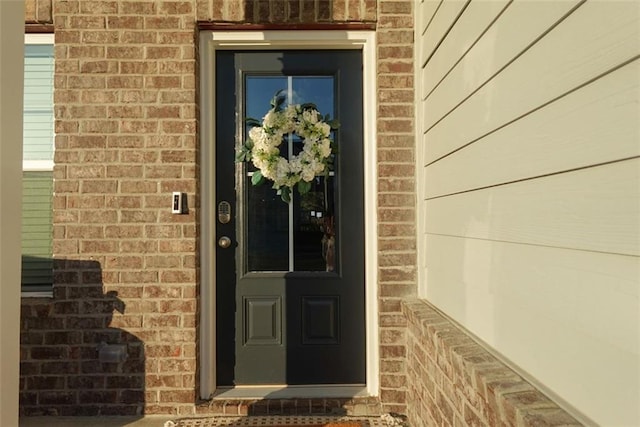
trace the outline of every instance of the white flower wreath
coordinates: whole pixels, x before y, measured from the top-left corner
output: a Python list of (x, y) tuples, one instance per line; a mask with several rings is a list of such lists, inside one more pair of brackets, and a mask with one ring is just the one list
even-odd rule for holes
[[(253, 125), (248, 134), (248, 140), (239, 149), (235, 160), (240, 162), (244, 161), (251, 162), (258, 170), (252, 174), (252, 185), (259, 185), (266, 179), (273, 181), (273, 187), (285, 202), (290, 203), (292, 189), (297, 186), (299, 194), (306, 194), (311, 188), (311, 182), (319, 175), (328, 173), (332, 158), (332, 145), (331, 130), (340, 126), (336, 120), (330, 120), (328, 115), (323, 118), (314, 104), (294, 104), (283, 107), (285, 98), (279, 90), (271, 101), (271, 108), (260, 121), (248, 118), (245, 123)], [(288, 159), (280, 155), (280, 145), (287, 140), (289, 135), (297, 135), (302, 141), (303, 147), (299, 154), (290, 154)]]

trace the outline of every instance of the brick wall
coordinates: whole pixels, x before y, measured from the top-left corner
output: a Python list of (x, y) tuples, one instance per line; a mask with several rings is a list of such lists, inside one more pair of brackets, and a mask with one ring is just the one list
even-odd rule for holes
[[(415, 271), (412, 0), (273, 0), (99, 1), (53, 0), (52, 11), (55, 34), (55, 98), (56, 136), (54, 218), (54, 297), (50, 299), (22, 299), (21, 413), (73, 415), (124, 414), (193, 414), (197, 395), (198, 199), (198, 162), (196, 52), (197, 21), (252, 23), (378, 22), (378, 182), (381, 367), (381, 396), (386, 409), (404, 413), (406, 389), (403, 385), (405, 348), (400, 337), (405, 324), (400, 305), (401, 298), (414, 293)], [(98, 346), (127, 343), (127, 360), (119, 364), (99, 362)], [(171, 191), (187, 192), (190, 210), (186, 215), (171, 215), (169, 207)]]
[(521, 377), (502, 363), (431, 306), (423, 301), (409, 299), (403, 303), (403, 311), (408, 320), (407, 339), (407, 383), (408, 417), (412, 427), (439, 425), (538, 426), (577, 426), (581, 424)]
[(402, 298), (415, 293), (416, 269), (415, 184), (414, 88), (413, 37), (413, 18), (412, 1), (379, 1), (377, 32), (378, 76), (378, 169), (378, 232), (379, 298), (381, 389), (381, 397), (384, 411), (405, 413), (406, 388), (404, 379), (406, 350), (404, 345), (403, 334), (406, 323), (400, 311)]
[(25, 0), (25, 24), (52, 24), (52, 0)]
[[(22, 409), (24, 413), (87, 414), (133, 414), (177, 411), (194, 403), (196, 379), (196, 183), (197, 179), (195, 49), (194, 45), (195, 5), (190, 2), (53, 1), (55, 34), (55, 124), (56, 132), (54, 218), (54, 299), (25, 301), (24, 308)], [(97, 361), (99, 343), (111, 344), (127, 343), (128, 359), (122, 365)], [(187, 192), (191, 211), (186, 215), (172, 216), (169, 208), (171, 191)]]

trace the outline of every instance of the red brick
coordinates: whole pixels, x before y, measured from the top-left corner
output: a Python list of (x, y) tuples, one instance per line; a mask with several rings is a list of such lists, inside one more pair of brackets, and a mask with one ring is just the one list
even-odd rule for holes
[(139, 148), (144, 146), (144, 140), (142, 136), (136, 135), (109, 135), (106, 140), (107, 146), (111, 148)]
[(105, 58), (106, 52), (106, 48), (102, 46), (68, 46), (68, 58), (81, 58), (85, 59), (92, 58)]
[(180, 47), (174, 46), (147, 46), (145, 50), (145, 58), (150, 59), (158, 59), (167, 60), (177, 58), (179, 58), (181, 52)]
[(120, 12), (125, 15), (136, 15), (155, 14), (157, 9), (157, 2), (153, 1), (135, 1), (123, 1), (120, 6)]
[(144, 17), (144, 29), (179, 29), (183, 28), (181, 24), (181, 19), (178, 17), (172, 17), (164, 16), (166, 17), (153, 16)]
[(160, 273), (160, 283), (193, 283), (195, 280), (195, 270), (180, 270), (178, 271), (164, 271)]
[(107, 225), (105, 228), (105, 237), (110, 238), (138, 238), (143, 237), (143, 230), (142, 226), (138, 225)]
[(117, 1), (94, 1), (90, 2), (90, 3), (79, 1), (81, 13), (87, 13), (112, 15), (118, 13), (118, 5)]
[(80, 123), (80, 131), (84, 133), (104, 134), (117, 133), (119, 129), (118, 122), (114, 120), (85, 120)]
[(119, 33), (115, 31), (82, 31), (81, 43), (88, 44), (114, 44), (119, 42)]
[[(390, 59), (413, 60), (413, 48), (410, 46), (379, 46), (378, 49), (378, 57), (382, 60)], [(403, 87), (412, 88), (412, 85), (400, 86)], [(406, 76), (411, 78), (414, 76)], [(383, 87), (390, 87), (388, 86), (380, 86)]]
[(153, 107), (151, 106), (146, 108), (146, 118), (180, 118), (180, 106), (171, 106)]
[(126, 88), (131, 89), (140, 88), (143, 83), (143, 77), (139, 76), (123, 75), (118, 76), (111, 76), (106, 79), (106, 87), (110, 89), (124, 89)]
[(177, 374), (172, 375), (146, 375), (146, 383), (147, 387), (152, 388), (179, 388), (183, 386), (182, 376)]
[(130, 30), (143, 28), (144, 19), (141, 16), (129, 15), (127, 16), (107, 16), (107, 28), (116, 29), (125, 29)]
[[(155, 31), (124, 31), (121, 33), (120, 40), (121, 43), (132, 44), (154, 44), (159, 42), (158, 37), (158, 33)], [(156, 65), (155, 63), (150, 65)]]
[(378, 205), (381, 207), (414, 207), (415, 203), (415, 196), (412, 194), (385, 194), (379, 196), (378, 201)]
[(88, 61), (81, 61), (79, 71), (83, 73), (113, 73), (117, 72), (117, 62), (113, 61), (101, 60), (90, 60)]
[[(115, 93), (102, 90), (98, 91), (92, 90), (82, 90), (79, 95), (76, 91), (74, 98), (80, 96), (82, 103), (86, 104), (90, 104), (94, 103), (97, 104), (101, 104), (112, 103), (116, 101), (117, 97)], [(58, 91), (55, 92), (58, 94)]]
[(400, 177), (402, 178), (407, 177), (412, 178), (415, 173), (415, 169), (414, 165), (402, 164), (382, 164), (378, 166), (378, 173), (379, 177)]
[(402, 1), (398, 0), (389, 1), (381, 0), (379, 3), (379, 10), (381, 15), (392, 14), (407, 14), (407, 15), (412, 13), (412, 2), (407, 0)]
[(69, 76), (68, 81), (68, 88), (85, 89), (104, 89), (106, 86), (106, 80), (104, 76), (86, 75), (80, 76)]
[(415, 218), (415, 213), (414, 209), (406, 209), (396, 208), (392, 209), (386, 208), (388, 209), (379, 209), (378, 213), (380, 222), (412, 222)]
[(396, 177), (390, 176), (378, 180), (378, 188), (381, 193), (396, 192), (400, 192), (404, 193), (414, 191), (415, 187), (415, 180), (411, 177)]
[(77, 16), (70, 16), (68, 21), (71, 28), (88, 29), (104, 29), (106, 22), (104, 17), (98, 16), (79, 15)]
[(169, 313), (173, 312), (180, 313), (196, 313), (196, 302), (194, 299), (188, 300), (175, 300), (161, 301), (159, 305), (159, 311), (163, 313)]
[(414, 92), (412, 89), (402, 88), (394, 88), (390, 89), (378, 89), (378, 98), (379, 102), (384, 103), (408, 103), (413, 102)]

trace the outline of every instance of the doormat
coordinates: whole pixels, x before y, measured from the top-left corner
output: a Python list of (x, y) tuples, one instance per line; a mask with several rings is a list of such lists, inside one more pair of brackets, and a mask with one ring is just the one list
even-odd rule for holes
[(183, 418), (172, 421), (167, 421), (163, 427), (398, 427), (407, 425), (396, 418), (386, 414), (379, 417), (342, 417), (320, 416), (252, 416), (241, 417), (219, 416)]

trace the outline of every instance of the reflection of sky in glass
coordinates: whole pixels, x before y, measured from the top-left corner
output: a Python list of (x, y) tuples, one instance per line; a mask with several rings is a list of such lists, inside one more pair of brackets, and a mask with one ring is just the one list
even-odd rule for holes
[(277, 91), (287, 89), (287, 77), (283, 76), (248, 76), (246, 79), (246, 86), (245, 90), (246, 96), (246, 101), (245, 112), (246, 116), (254, 119), (261, 120), (270, 108), (270, 102)]
[(333, 77), (303, 77), (293, 77), (293, 93), (294, 91), (293, 104), (309, 102), (316, 104), (318, 110), (323, 116), (329, 114), (331, 118), (334, 118), (334, 112), (333, 110), (334, 100)]
[[(292, 77), (293, 99), (293, 104), (300, 104), (310, 102), (316, 104), (318, 110), (323, 116), (327, 114), (333, 119), (335, 114), (334, 109), (334, 87), (333, 89), (334, 78), (330, 76), (299, 76)], [(270, 107), (270, 102), (276, 92), (283, 90), (283, 94), (287, 94), (288, 82), (287, 76), (247, 76), (246, 81), (246, 116), (254, 119), (261, 120), (264, 116)]]

